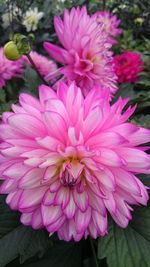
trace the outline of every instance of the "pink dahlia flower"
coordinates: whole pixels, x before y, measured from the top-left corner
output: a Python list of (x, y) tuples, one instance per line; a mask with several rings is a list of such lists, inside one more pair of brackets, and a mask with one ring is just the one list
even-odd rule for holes
[(112, 43), (113, 44), (117, 43), (116, 39), (115, 41), (115, 37), (116, 37), (122, 33), (122, 30), (119, 28), (118, 27), (121, 21), (118, 19), (116, 15), (112, 15), (109, 11), (98, 11), (93, 15), (94, 19), (95, 17), (97, 22), (100, 26), (101, 27), (101, 31), (103, 31), (107, 34), (108, 38), (108, 41)]
[(22, 63), (21, 60), (11, 61), (6, 58), (3, 51), (3, 48), (0, 48), (0, 88), (4, 87), (6, 84), (6, 82), (14, 77), (21, 77), (21, 75), (23, 71), (22, 67)]
[(7, 112), (3, 114), (3, 121), (0, 127), (1, 148), (0, 167), (0, 177), (4, 180), (0, 190), (1, 194), (8, 194), (6, 201), (13, 210), (18, 210), (22, 213), (21, 222), (26, 225), (31, 225), (35, 229), (45, 227), (50, 234), (57, 232), (60, 239), (68, 241), (72, 239), (78, 241), (83, 237), (90, 235), (94, 238), (105, 235), (107, 231), (107, 211), (109, 212), (117, 224), (124, 228), (132, 217), (131, 213), (133, 204), (147, 204), (148, 198), (147, 189), (135, 175), (139, 173), (150, 173), (150, 156), (144, 152), (145, 148), (139, 145), (150, 141), (150, 130), (138, 127), (133, 124), (126, 122), (135, 109), (130, 107), (122, 114), (122, 110), (128, 101), (120, 99), (111, 107), (106, 95), (103, 99), (96, 88), (92, 89), (84, 100), (80, 89), (73, 82), (69, 87), (61, 82), (56, 93), (48, 87), (43, 85), (39, 89), (39, 100), (25, 93), (21, 94), (19, 99), (20, 105), (12, 105), (13, 112)]
[(139, 75), (143, 70), (144, 62), (143, 62), (139, 53), (131, 51), (126, 51), (121, 54), (114, 57), (114, 69), (116, 74), (118, 78), (118, 83), (135, 83), (138, 79)]
[[(57, 67), (54, 61), (51, 60), (46, 58), (45, 56), (41, 55), (34, 51), (32, 51), (31, 50), (30, 55), (34, 62), (41, 75), (42, 75), (45, 80), (49, 81), (53, 81), (53, 77), (54, 77), (57, 70)], [(31, 67), (31, 64), (27, 58), (28, 57), (24, 56), (22, 58), (24, 63), (30, 65)], [(50, 77), (51, 75), (51, 79)]]
[(116, 76), (113, 70), (112, 57), (112, 52), (108, 49), (110, 49), (111, 45), (108, 41), (107, 34), (103, 30), (97, 23), (94, 17), (89, 16), (85, 7), (81, 8), (72, 8), (70, 12), (67, 10), (64, 11), (64, 16), (63, 20), (59, 17), (55, 17), (54, 22), (56, 33), (63, 48), (55, 45), (49, 42), (44, 42), (44, 47), (49, 54), (53, 58), (64, 65), (59, 71), (64, 75), (65, 79), (68, 79), (72, 81), (76, 81), (76, 84), (82, 88), (84, 95), (95, 85), (99, 85), (103, 86), (108, 89), (110, 89), (112, 93), (116, 91), (116, 85), (114, 84), (116, 80)]

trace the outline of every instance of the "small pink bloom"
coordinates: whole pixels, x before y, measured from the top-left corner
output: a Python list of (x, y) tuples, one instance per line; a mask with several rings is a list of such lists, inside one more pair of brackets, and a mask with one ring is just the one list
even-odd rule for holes
[(119, 27), (118, 29), (118, 27), (120, 23), (120, 21), (117, 17), (116, 15), (112, 15), (109, 11), (98, 11), (92, 16), (95, 18), (101, 29), (101, 31), (103, 31), (107, 34), (108, 38), (108, 41), (113, 44), (117, 43), (118, 42), (114, 39), (123, 32), (122, 31)]
[(143, 70), (144, 62), (143, 62), (139, 53), (132, 51), (126, 51), (121, 54), (114, 57), (114, 69), (116, 74), (118, 78), (118, 83), (135, 83), (138, 79), (139, 75)]
[(14, 77), (21, 77), (22, 71), (23, 73), (22, 64), (21, 60), (11, 61), (6, 58), (3, 52), (3, 48), (0, 48), (0, 88), (1, 88), (5, 86), (7, 81), (10, 80)]
[[(46, 58), (45, 56), (41, 55), (34, 51), (31, 51), (30, 54), (31, 57), (36, 66), (36, 67), (45, 80), (54, 82), (53, 77), (54, 77), (57, 70), (57, 67), (54, 61), (51, 60)], [(23, 56), (22, 58), (24, 63), (25, 63), (31, 66), (31, 65), (26, 56)]]
[(115, 83), (116, 79), (116, 76), (113, 69), (112, 58), (112, 53), (110, 49), (112, 45), (108, 40), (108, 36), (103, 30), (103, 28), (98, 25), (94, 17), (89, 16), (85, 7), (81, 8), (77, 7), (78, 8), (72, 8), (71, 11), (65, 10), (63, 20), (59, 17), (55, 17), (54, 22), (56, 33), (62, 46), (62, 47), (57, 46), (49, 42), (44, 42), (44, 47), (51, 57), (64, 65), (60, 69), (60, 73), (64, 75), (66, 81), (68, 79), (75, 82), (81, 88), (84, 95), (86, 95), (91, 88), (96, 85), (100, 85), (108, 89), (113, 93), (117, 90)]
[(30, 95), (22, 93), (19, 99), (20, 105), (12, 105), (13, 112), (7, 112), (3, 114), (3, 120), (0, 126), (0, 137), (2, 141), (0, 145), (0, 176), (3, 182), (0, 188), (0, 193), (8, 195), (5, 202), (14, 210), (18, 210), (22, 213), (21, 222), (26, 225), (31, 225), (35, 229), (45, 227), (50, 234), (57, 232), (60, 239), (68, 241), (72, 239), (79, 241), (84, 235), (85, 239), (89, 235), (93, 237), (104, 236), (107, 232), (107, 212), (109, 212), (117, 224), (123, 228), (127, 226), (132, 217), (130, 205), (139, 204), (146, 205), (148, 200), (147, 189), (136, 176), (139, 173), (150, 173), (150, 156), (144, 152), (144, 148), (140, 145), (150, 141), (150, 131), (126, 122), (135, 109), (130, 107), (122, 113), (127, 101), (120, 98), (114, 105), (110, 106), (107, 95), (101, 95), (101, 91), (94, 87), (84, 99), (80, 89), (73, 83), (69, 86), (61, 82), (56, 93), (48, 87), (43, 85), (39, 87), (39, 100)]

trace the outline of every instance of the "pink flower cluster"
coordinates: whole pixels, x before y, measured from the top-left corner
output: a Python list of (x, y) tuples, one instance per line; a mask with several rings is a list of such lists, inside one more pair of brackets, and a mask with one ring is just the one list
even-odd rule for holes
[(3, 51), (3, 48), (0, 48), (0, 88), (4, 87), (6, 84), (6, 82), (14, 77), (21, 77), (21, 76), (23, 72), (22, 64), (21, 60), (11, 61), (6, 58)]
[(118, 78), (118, 83), (135, 83), (138, 79), (139, 75), (143, 70), (144, 63), (141, 58), (141, 56), (139, 53), (132, 51), (126, 51), (121, 54), (114, 57), (114, 70)]
[(109, 11), (98, 11), (93, 15), (99, 25), (101, 29), (101, 31), (105, 31), (103, 32), (107, 33), (108, 39), (108, 41), (114, 44), (118, 42), (114, 39), (123, 32), (122, 31), (119, 27), (118, 29), (118, 27), (121, 21), (118, 19), (116, 15), (112, 15)]
[(56, 93), (50, 88), (43, 85), (39, 88), (39, 100), (27, 94), (21, 94), (19, 99), (20, 105), (12, 105), (13, 112), (7, 112), (3, 114), (3, 121), (0, 126), (1, 150), (1, 172), (0, 176), (4, 180), (0, 190), (1, 194), (8, 194), (5, 202), (14, 210), (18, 210), (22, 213), (21, 222), (26, 225), (31, 225), (35, 229), (45, 227), (50, 234), (57, 232), (60, 239), (68, 241), (72, 239), (78, 241), (83, 237), (90, 235), (94, 238), (105, 235), (107, 231), (107, 211), (109, 212), (117, 224), (124, 228), (132, 217), (131, 213), (133, 204), (147, 204), (148, 198), (147, 189), (136, 176), (139, 173), (150, 173), (150, 156), (144, 152), (145, 147), (140, 145), (150, 141), (150, 131), (127, 122), (135, 108), (130, 107), (122, 114), (127, 101), (120, 98), (116, 103), (111, 106), (106, 93), (102, 96), (98, 88), (93, 88), (84, 99), (81, 90), (73, 83), (69, 86), (60, 82)]
[(59, 17), (55, 17), (54, 22), (55, 30), (60, 42), (62, 47), (57, 46), (49, 42), (44, 42), (44, 47), (51, 57), (52, 57), (57, 61), (63, 64), (64, 66), (60, 68), (60, 73), (64, 74), (65, 80), (76, 81), (76, 84), (82, 88), (83, 94), (86, 95), (90, 89), (94, 86), (99, 84), (112, 92), (116, 92), (117, 88), (115, 84), (116, 80), (116, 76), (113, 69), (112, 58), (112, 53), (110, 50), (112, 43), (108, 41), (108, 35), (103, 29), (103, 25), (98, 25), (96, 20), (94, 16), (89, 16), (85, 7), (81, 8), (72, 8), (70, 12), (67, 10), (64, 11), (64, 16), (63, 20)]
[[(45, 56), (41, 55), (38, 53), (34, 51), (32, 51), (31, 50), (30, 55), (33, 61), (36, 66), (36, 67), (40, 73), (46, 81), (53, 81), (52, 77), (56, 75), (55, 74), (57, 70), (56, 62), (55, 64), (54, 61), (51, 60), (46, 58)], [(23, 63), (24, 63), (31, 66), (31, 64), (27, 58), (28, 57), (24, 56), (22, 57)], [(51, 78), (50, 76), (51, 74)]]

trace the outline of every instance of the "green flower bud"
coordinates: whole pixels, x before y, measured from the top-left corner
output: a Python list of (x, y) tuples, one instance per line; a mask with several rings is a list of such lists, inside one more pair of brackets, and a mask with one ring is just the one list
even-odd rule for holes
[(134, 20), (135, 24), (137, 24), (141, 26), (143, 24), (144, 20), (143, 18), (139, 17)]
[(9, 42), (5, 44), (4, 49), (4, 53), (7, 59), (12, 60), (16, 60), (20, 58), (21, 56), (21, 54), (20, 54), (16, 44), (12, 41), (9, 41)]

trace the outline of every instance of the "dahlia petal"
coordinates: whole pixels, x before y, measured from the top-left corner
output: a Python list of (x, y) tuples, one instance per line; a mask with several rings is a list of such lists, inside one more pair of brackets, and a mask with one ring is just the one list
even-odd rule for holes
[(99, 159), (97, 156), (96, 160), (101, 163), (105, 165), (114, 167), (118, 167), (122, 166), (124, 162), (122, 161), (115, 151), (111, 150), (112, 149), (101, 148), (100, 151), (100, 155)]
[(44, 162), (46, 161), (42, 158), (38, 158), (34, 157), (36, 158), (31, 158), (24, 160), (24, 164), (28, 166), (34, 167), (38, 167), (40, 165), (41, 166), (43, 162)]
[(141, 196), (136, 196), (135, 199), (140, 203), (143, 205), (147, 205), (148, 200), (149, 198), (148, 193), (146, 189), (147, 189), (146, 186), (144, 186), (140, 180), (135, 177), (134, 177), (137, 183), (140, 188), (141, 194)]
[(129, 207), (122, 198), (123, 197), (116, 194), (115, 195), (116, 205), (119, 212), (123, 214), (124, 216), (130, 220), (132, 218), (131, 213)]
[(53, 166), (48, 167), (45, 172), (43, 179), (46, 181), (52, 179), (50, 178), (54, 177), (57, 171), (57, 167), (55, 165), (51, 165)]
[(46, 206), (52, 205), (54, 202), (55, 196), (56, 194), (49, 191), (47, 191), (44, 196), (43, 200), (43, 204)]
[(17, 157), (21, 155), (21, 154), (27, 152), (25, 151), (30, 151), (30, 148), (26, 147), (17, 147), (13, 146), (15, 147), (10, 147), (6, 149), (1, 150), (2, 154), (8, 157), (14, 157), (12, 156)]
[(21, 95), (20, 93), (19, 100), (20, 103), (23, 107), (24, 102), (25, 103), (37, 109), (37, 110), (41, 110), (41, 105), (38, 99), (37, 99), (31, 95), (26, 93), (22, 93)]
[(59, 219), (62, 215), (62, 212), (60, 206), (48, 206), (42, 205), (41, 208), (43, 222), (44, 226), (47, 226), (53, 223)]
[(10, 166), (6, 169), (5, 170), (3, 173), (4, 176), (7, 176), (12, 178), (13, 179), (18, 179), (22, 177), (29, 169), (30, 171), (30, 167), (26, 166), (21, 162), (19, 163), (15, 163)]
[(104, 200), (100, 197), (97, 196), (92, 193), (94, 192), (90, 192), (89, 200), (89, 204), (91, 207), (91, 208), (95, 210), (103, 216), (105, 217), (106, 215), (106, 208), (104, 204)]
[(1, 124), (0, 127), (0, 138), (4, 139), (7, 138), (5, 139), (9, 138), (7, 139), (16, 138), (14, 139), (19, 138), (23, 138), (25, 137), (22, 132), (20, 132), (13, 128), (9, 125), (7, 125)]
[(136, 170), (137, 172), (139, 168), (150, 168), (150, 157), (142, 151), (138, 150), (140, 149), (130, 148), (118, 148), (118, 154), (126, 161), (128, 169), (133, 170), (136, 168), (135, 172)]
[(70, 198), (68, 203), (66, 207), (63, 211), (67, 218), (68, 219), (69, 219), (73, 218), (76, 210), (76, 206), (72, 195), (70, 192)]
[(61, 205), (62, 209), (65, 209), (68, 204), (70, 200), (70, 193), (68, 188), (62, 187), (57, 191), (54, 201), (54, 204), (57, 205)]
[(30, 212), (32, 213), (23, 213), (20, 218), (21, 223), (28, 226), (29, 225), (31, 224), (32, 218), (32, 214), (34, 213)]
[(32, 147), (33, 148), (37, 148), (37, 144), (36, 141), (28, 139), (10, 139), (9, 137), (8, 142), (10, 144), (16, 146), (23, 146), (24, 148), (24, 146), (28, 148), (29, 146), (31, 150)]
[(86, 118), (84, 122), (84, 132), (83, 134), (86, 141), (87, 139), (94, 130), (100, 125), (102, 118), (102, 112), (100, 108), (101, 107), (97, 107), (93, 109)]
[(53, 99), (57, 98), (57, 96), (55, 92), (48, 86), (44, 85), (40, 85), (39, 88), (39, 95), (40, 101), (43, 107), (45, 108), (45, 101), (52, 98)]
[(11, 107), (15, 114), (16, 113), (26, 113), (24, 114), (28, 113), (24, 110), (25, 109), (20, 106), (15, 104), (12, 104)]
[(127, 140), (121, 136), (121, 135), (114, 132), (103, 132), (105, 133), (101, 133), (97, 135), (95, 135), (90, 137), (85, 144), (87, 146), (91, 146), (91, 148), (94, 147), (108, 147), (110, 148), (115, 147), (119, 145), (121, 145), (127, 142)]
[(85, 212), (87, 210), (89, 203), (89, 198), (87, 192), (85, 191), (81, 193), (78, 193), (78, 192), (74, 190), (73, 193), (74, 200), (79, 209), (83, 212)]
[(69, 123), (69, 117), (65, 107), (63, 103), (58, 99), (48, 99), (45, 104), (46, 107), (45, 107), (47, 111), (50, 111), (58, 113), (64, 118), (67, 124)]
[(11, 192), (16, 191), (18, 185), (17, 180), (15, 183), (13, 179), (8, 179), (4, 181), (0, 187), (0, 194), (7, 194)]
[(141, 196), (141, 192), (140, 187), (137, 182), (133, 174), (131, 174), (128, 172), (120, 168), (116, 169), (113, 169), (112, 171), (114, 174), (116, 180), (116, 184), (120, 187), (128, 192), (130, 192), (135, 195), (140, 196)]
[(104, 236), (107, 232), (107, 216), (103, 217), (101, 214), (94, 210), (92, 211), (92, 215), (91, 215), (93, 219), (94, 224), (97, 229), (97, 231), (98, 231), (100, 235)]
[(30, 150), (21, 154), (21, 157), (33, 158), (31, 157), (35, 158), (36, 157), (42, 157), (46, 155), (46, 153), (47, 155), (49, 151), (45, 149), (37, 149), (31, 150), (31, 147)]
[(21, 209), (30, 208), (32, 206), (39, 205), (42, 200), (44, 196), (46, 189), (47, 189), (49, 188), (42, 186), (44, 187), (36, 187), (38, 188), (24, 190), (21, 196), (19, 203), (19, 208)]
[(12, 210), (18, 210), (19, 206), (19, 202), (22, 194), (22, 190), (19, 190), (15, 191), (11, 193), (10, 192), (6, 199), (6, 203), (9, 205)]
[(66, 138), (66, 133), (65, 135), (66, 129), (67, 131), (66, 124), (64, 118), (59, 115), (58, 113), (46, 111), (44, 114), (44, 116), (48, 130), (51, 136), (52, 134), (53, 136), (53, 132), (55, 132), (55, 137), (59, 140), (61, 140), (64, 144), (64, 142)]
[(82, 234), (83, 234), (89, 223), (91, 218), (91, 209), (90, 207), (84, 212), (79, 211), (81, 210), (77, 210), (75, 214), (75, 222), (77, 233)]
[(25, 173), (25, 174), (19, 181), (19, 185), (18, 183), (19, 188), (25, 189), (29, 189), (37, 187), (41, 185), (41, 180), (43, 176), (44, 171), (38, 168), (34, 168), (32, 169)]
[(37, 143), (43, 147), (50, 150), (55, 151), (57, 150), (58, 145), (62, 146), (62, 143), (57, 139), (53, 137), (47, 136), (43, 138), (40, 138), (36, 139)]
[(116, 184), (115, 179), (113, 175), (109, 170), (102, 171), (98, 170), (100, 171), (95, 171), (94, 173), (96, 176), (99, 182), (106, 187), (106, 189), (113, 191), (115, 191)]
[(52, 193), (57, 191), (61, 185), (59, 180), (58, 179), (52, 183), (49, 187), (50, 192), (52, 192)]
[(71, 241), (69, 240), (74, 239), (76, 241), (80, 241), (81, 237), (82, 239), (82, 234), (78, 234), (76, 231), (75, 223), (73, 219), (71, 220), (65, 221), (65, 222), (62, 227), (58, 230), (58, 235), (60, 240)]
[(41, 120), (41, 112), (39, 111), (40, 110), (34, 107), (29, 104), (25, 103), (21, 101), (20, 100), (20, 104), (22, 104), (22, 106), (27, 113)]
[(61, 63), (65, 63), (64, 64), (68, 61), (65, 60), (67, 60), (68, 52), (64, 49), (61, 48), (57, 46), (52, 44), (53, 43), (48, 42), (44, 42), (44, 48), (52, 58), (53, 58), (57, 61)]
[(74, 161), (70, 163), (69, 166), (67, 166), (68, 173), (72, 176), (73, 176), (73, 178), (77, 179), (80, 175), (83, 169), (84, 169), (84, 165), (83, 165), (76, 161)]
[(133, 146), (134, 143), (134, 147), (136, 144), (136, 146), (143, 143), (143, 142), (145, 143), (150, 142), (150, 130), (142, 128), (139, 128), (138, 130), (131, 135), (130, 134), (130, 138), (129, 139)]
[(66, 219), (65, 216), (61, 216), (60, 218), (51, 224), (47, 226), (46, 225), (46, 229), (47, 229), (49, 233), (52, 233), (59, 230), (60, 228), (64, 223)]
[(120, 227), (125, 228), (127, 227), (129, 222), (129, 218), (128, 218), (122, 214), (119, 210), (116, 210), (115, 214), (111, 214), (111, 215), (116, 223), (120, 226)]
[(42, 227), (43, 225), (41, 211), (39, 207), (37, 210), (33, 212), (32, 219), (32, 224), (31, 222), (33, 229), (38, 229)]
[(18, 130), (20, 132), (30, 137), (34, 138), (35, 137), (42, 136), (44, 135), (45, 137), (46, 132), (45, 128), (42, 122), (36, 118), (30, 115), (26, 114), (15, 114), (8, 118), (8, 120), (11, 126)]

